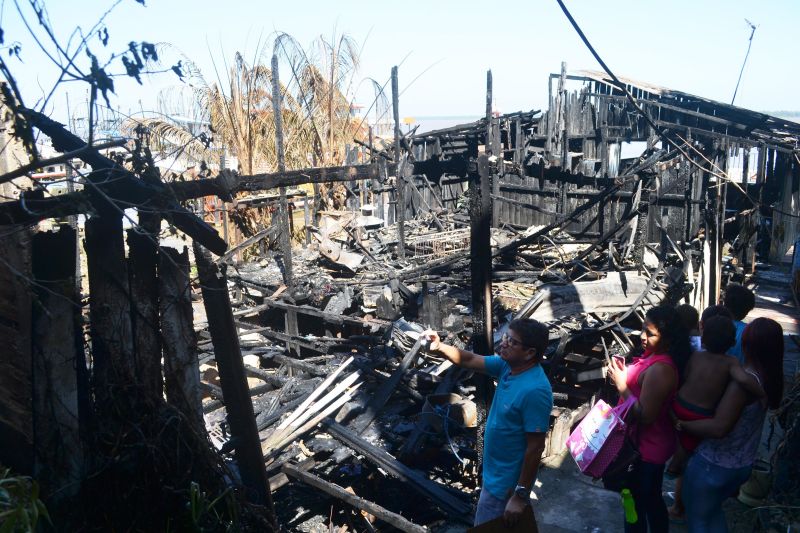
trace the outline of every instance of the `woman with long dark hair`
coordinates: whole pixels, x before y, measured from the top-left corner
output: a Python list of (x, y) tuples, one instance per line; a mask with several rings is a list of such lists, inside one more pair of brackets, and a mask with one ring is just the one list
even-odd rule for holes
[(735, 495), (742, 484), (749, 478), (761, 437), (767, 410), (777, 408), (782, 398), (784, 341), (782, 327), (776, 321), (766, 318), (756, 318), (742, 332), (742, 349), (744, 357), (744, 370), (759, 382), (765, 393), (762, 397), (749, 393), (736, 381), (730, 381), (712, 419), (676, 422), (680, 430), (705, 438), (690, 460), (684, 473), (683, 492), (689, 532), (728, 532), (722, 504), (727, 498)]
[(675, 395), (686, 363), (691, 353), (691, 347), (688, 334), (676, 310), (670, 306), (663, 305), (650, 309), (646, 314), (641, 336), (643, 352), (641, 357), (637, 357), (627, 366), (615, 360), (608, 371), (623, 401), (633, 396), (636, 400), (629, 414), (635, 427), (636, 439), (641, 457), (641, 461), (629, 483), (638, 517), (637, 523), (625, 523), (625, 532), (647, 532), (649, 528), (652, 533), (667, 532), (669, 521), (666, 506), (661, 496), (661, 490), (665, 465), (677, 448), (676, 432), (673, 427), (669, 412), (669, 408)]

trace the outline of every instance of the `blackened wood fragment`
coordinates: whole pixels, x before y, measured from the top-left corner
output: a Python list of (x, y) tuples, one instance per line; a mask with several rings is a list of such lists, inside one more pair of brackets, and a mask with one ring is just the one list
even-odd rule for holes
[(465, 497), (459, 498), (445, 488), (427, 478), (419, 472), (404, 465), (382, 449), (371, 444), (348, 429), (329, 418), (325, 422), (326, 429), (331, 435), (342, 443), (365, 456), (368, 460), (386, 471), (391, 475), (405, 482), (411, 488), (432, 501), (432, 503), (447, 513), (453, 519), (471, 523), (472, 510)]
[(400, 515), (387, 510), (381, 506), (352, 494), (336, 484), (330, 483), (319, 477), (304, 471), (292, 465), (287, 464), (282, 467), (282, 472), (353, 506), (360, 510), (366, 511), (401, 531), (411, 533), (421, 533), (428, 532), (427, 528), (414, 524)]
[(406, 186), (405, 177), (401, 160), (399, 104), (398, 69), (396, 65), (391, 70), (392, 102), (394, 124), (394, 144), (395, 160), (399, 163), (396, 172), (396, 183), (397, 203), (395, 209), (397, 219), (398, 239), (398, 254), (401, 259), (405, 259), (405, 230), (406, 206)]
[(389, 379), (382, 383), (378, 390), (375, 392), (365, 412), (356, 419), (354, 426), (357, 433), (360, 434), (369, 426), (386, 403), (404, 375), (407, 370), (416, 359), (422, 345), (420, 337), (415, 343), (411, 349), (403, 358), (400, 364)]
[(478, 173), (470, 173), (470, 217), (471, 221), (470, 240), (470, 250), (472, 286), (473, 323), (474, 327), (473, 348), (477, 353), (484, 355), (489, 354), (492, 348), (491, 283), (491, 274), (492, 270), (490, 233), (491, 227), (491, 199), (490, 186), (491, 180), (489, 162), (487, 155), (483, 155), (478, 158)]
[(94, 393), (97, 405), (110, 408), (110, 400), (117, 394), (136, 383), (135, 376), (133, 337), (131, 318), (131, 307), (127, 269), (124, 252), (122, 220), (120, 215), (109, 215), (101, 217), (92, 217), (86, 222), (85, 231), (90, 294), (90, 307)]
[(242, 482), (247, 489), (247, 496), (253, 502), (268, 507), (274, 530), (278, 530), (274, 517), (274, 509), (262, 458), (258, 433), (249, 390), (246, 379), (237, 330), (232, 313), (226, 277), (211, 261), (208, 252), (195, 241), (194, 252), (212, 339), (232, 437), (238, 440), (235, 456), (239, 464)]
[(77, 495), (83, 470), (82, 430), (87, 422), (88, 391), (86, 387), (86, 366), (80, 320), (81, 311), (75, 277), (76, 243), (77, 235), (75, 229), (63, 225), (58, 232), (39, 232), (33, 238), (33, 271), (37, 284), (33, 287), (36, 300), (33, 310), (32, 335), (33, 375), (33, 420), (36, 437), (35, 475), (42, 487), (44, 496), (50, 502)]
[(130, 230), (126, 233), (129, 253), (128, 264), (129, 268), (134, 349), (136, 365), (136, 374), (143, 394), (155, 401), (163, 396), (163, 383), (161, 367), (162, 352), (161, 345), (158, 295), (157, 266), (158, 259), (157, 242), (161, 219), (158, 215), (143, 212), (139, 215), (141, 228), (145, 231)]
[(159, 251), (159, 304), (164, 344), (164, 371), (167, 400), (181, 411), (198, 431), (204, 430), (200, 389), (200, 376), (197, 355), (196, 338), (193, 327), (193, 315), (190, 292), (188, 249), (184, 248), (182, 252), (169, 248), (161, 247)]

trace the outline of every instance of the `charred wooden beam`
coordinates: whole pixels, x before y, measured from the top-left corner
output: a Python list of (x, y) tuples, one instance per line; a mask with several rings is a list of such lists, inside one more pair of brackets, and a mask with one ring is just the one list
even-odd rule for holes
[(200, 393), (200, 376), (197, 355), (196, 336), (194, 335), (189, 273), (190, 269), (188, 251), (185, 247), (182, 253), (174, 249), (162, 247), (159, 251), (158, 277), (159, 281), (159, 306), (161, 321), (161, 333), (163, 337), (165, 390), (168, 401), (185, 415), (196, 430), (204, 431), (204, 426)]
[(373, 395), (364, 413), (357, 418), (354, 424), (354, 428), (357, 434), (361, 434), (372, 422), (376, 417), (378, 413), (384, 406), (404, 375), (407, 370), (416, 359), (422, 346), (421, 336), (409, 351), (403, 358), (398, 368), (394, 371), (389, 379), (382, 383), (378, 389)]
[(9, 201), (0, 203), (0, 225), (18, 225), (32, 224), (48, 218), (61, 218), (82, 213), (91, 213), (92, 205), (87, 195), (82, 192), (74, 192), (52, 197), (44, 197), (43, 191), (27, 191), (22, 194), (20, 201)]
[[(267, 190), (279, 187), (296, 187), (302, 184), (316, 184), (328, 182), (340, 182), (345, 181), (381, 179), (378, 164), (366, 164), (364, 165), (352, 165), (317, 168), (312, 168), (273, 173), (268, 173), (237, 177), (235, 183), (231, 188), (231, 192), (238, 192)], [(182, 184), (174, 184), (176, 188), (176, 194), (181, 197), (180, 190), (186, 186)], [(396, 172), (396, 164), (386, 164), (390, 173)], [(208, 194), (200, 194), (204, 196)]]
[(218, 262), (225, 262), (230, 260), (238, 252), (266, 238), (275, 233), (278, 229), (272, 226), (258, 232), (254, 235), (246, 239), (240, 243), (228, 249), (218, 260)]
[(90, 307), (94, 391), (97, 405), (111, 409), (111, 400), (122, 391), (136, 383), (136, 376), (127, 267), (124, 248), (122, 221), (119, 215), (111, 215), (104, 217), (91, 217), (85, 224), (87, 258), (91, 298)]
[(491, 283), (492, 262), (490, 258), (491, 250), (490, 234), (491, 226), (491, 178), (488, 157), (484, 155), (478, 159), (478, 173), (472, 175), (472, 180), (470, 184), (470, 216), (471, 220), (470, 239), (470, 256), (472, 287), (473, 325), (473, 349), (478, 353), (485, 355), (489, 354), (492, 348)]
[(426, 533), (428, 529), (413, 523), (403, 517), (384, 508), (370, 501), (366, 500), (348, 492), (343, 488), (335, 484), (326, 481), (319, 477), (304, 471), (292, 465), (287, 464), (282, 467), (282, 472), (328, 494), (345, 502), (360, 510), (366, 511), (401, 531), (412, 533)]
[(335, 438), (347, 446), (365, 456), (369, 461), (383, 469), (393, 476), (407, 483), (410, 488), (418, 492), (430, 500), (454, 519), (470, 523), (471, 506), (467, 503), (466, 499), (459, 498), (445, 488), (427, 478), (420, 473), (402, 464), (384, 450), (371, 444), (351, 431), (331, 419), (327, 419), (324, 423), (327, 431)]
[(311, 363), (307, 363), (301, 360), (280, 354), (273, 354), (271, 357), (272, 360), (289, 368), (304, 372), (312, 376), (325, 376), (330, 373), (329, 369)]
[[(290, 480), (288, 476), (282, 472), (269, 477), (269, 483), (271, 490), (273, 493), (278, 489), (284, 486), (290, 482)], [(294, 468), (297, 468), (303, 471), (308, 471), (314, 468), (318, 464), (312, 459), (310, 458), (293, 465)]]
[(406, 206), (406, 186), (403, 165), (401, 158), (399, 104), (398, 69), (395, 65), (391, 72), (392, 102), (394, 125), (394, 146), (395, 158), (399, 164), (396, 173), (396, 181), (397, 203), (395, 208), (397, 220), (398, 242), (399, 242), (398, 253), (400, 259), (405, 259), (405, 228)]
[[(80, 324), (81, 312), (75, 276), (76, 232), (72, 227), (62, 227), (57, 233), (41, 232), (34, 235), (32, 250), (33, 275), (37, 282), (32, 288), (35, 295), (32, 326), (33, 390), (33, 421), (35, 437), (35, 474), (42, 487), (45, 498), (50, 501), (74, 496), (80, 488), (84, 459), (82, 436), (87, 425), (89, 396), (87, 371)], [(4, 402), (4, 410), (11, 408)]]
[(157, 272), (158, 254), (157, 245), (161, 219), (158, 215), (142, 212), (140, 216), (140, 222), (143, 232), (128, 230), (127, 241), (129, 254), (128, 261), (130, 285), (134, 349), (137, 377), (144, 394), (152, 400), (159, 399), (163, 396), (163, 384), (161, 364), (162, 354), (159, 311), (159, 292)]
[[(291, 236), (289, 230), (289, 214), (285, 186), (279, 187), (280, 199), (277, 220), (278, 235), (283, 262), (284, 282), (290, 288), (294, 284), (291, 245)], [(275, 140), (278, 168), (279, 173), (285, 173), (285, 158), (283, 142), (282, 95), (280, 86), (277, 55), (273, 55), (271, 64), (272, 70), (271, 74), (272, 84), (272, 99), (275, 130)], [(293, 316), (294, 330), (288, 332), (296, 335), (296, 316), (290, 313), (286, 315), (288, 322)]]
[(251, 314), (268, 309), (294, 310), (298, 314), (317, 317), (330, 324), (337, 325), (341, 325), (345, 324), (369, 328), (374, 331), (379, 331), (383, 330), (390, 325), (390, 322), (378, 319), (365, 319), (353, 316), (328, 313), (306, 305), (299, 306), (276, 300), (264, 299), (263, 303), (249, 309), (247, 314)]
[[(381, 180), (381, 172), (377, 164), (314, 168), (246, 176), (238, 176), (230, 171), (224, 171), (214, 178), (169, 183), (163, 185), (163, 191), (151, 193), (181, 201), (210, 196), (216, 196), (224, 200), (230, 200), (233, 193), (259, 191), (282, 187), (294, 187), (308, 183), (316, 184), (328, 182), (359, 180)], [(28, 194), (24, 200), (4, 202), (0, 203), (0, 224), (30, 224), (49, 218), (56, 218), (91, 212), (94, 206), (88, 191), (81, 191), (58, 196), (45, 198), (41, 192)], [(122, 198), (125, 208), (132, 204), (138, 196), (128, 198)], [(396, 165), (388, 164), (388, 172), (396, 173)], [(140, 203), (151, 202), (152, 198), (142, 198)], [(110, 199), (116, 199), (117, 195), (109, 192)], [(138, 195), (142, 192), (137, 188), (134, 192)], [(224, 251), (211, 250), (220, 255)], [(97, 185), (104, 190), (105, 185)]]
[(239, 338), (232, 313), (226, 278), (211, 261), (208, 253), (196, 241), (193, 246), (210, 330), (213, 341), (215, 357), (225, 400), (228, 421), (233, 438), (238, 440), (235, 451), (243, 484), (248, 490), (248, 498), (255, 503), (267, 506), (274, 531), (278, 531), (270, 491), (262, 457), (259, 437), (239, 344)]

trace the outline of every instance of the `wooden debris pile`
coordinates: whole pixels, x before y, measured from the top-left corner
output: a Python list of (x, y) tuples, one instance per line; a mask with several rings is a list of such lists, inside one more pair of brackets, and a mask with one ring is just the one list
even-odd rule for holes
[[(456, 213), (439, 213), (440, 230), (429, 216), (407, 221), (406, 258), (400, 258), (392, 226), (364, 230), (353, 224), (359, 217), (348, 214), (323, 218), (324, 238), (293, 255), (294, 287), (285, 287), (279, 263), (270, 253), (257, 262), (235, 263), (226, 259), (238, 330), (264, 457), (274, 492), (292, 478), (303, 484), (287, 487), (277, 498), (313, 508), (308, 515), (283, 517), (297, 527), (326, 515), (327, 495), (343, 501), (339, 520), (359, 527), (364, 514), (347, 514), (349, 505), (404, 530), (470, 518), (471, 496), (477, 486), (479, 426), (464, 423), (466, 411), (475, 410), (476, 386), (468, 374), (427, 353), (418, 336), (426, 326), (439, 330), (450, 342), (466, 346), (473, 334), (469, 263), (462, 240), (466, 230)], [(493, 297), (497, 343), (507, 322), (516, 317), (532, 317), (551, 325), (551, 343), (544, 364), (553, 385), (556, 400), (545, 455), (559, 454), (570, 431), (598, 395), (606, 395), (606, 365), (611, 354), (626, 353), (633, 347), (644, 309), (684, 292), (680, 256), (655, 244), (644, 253), (641, 269), (616, 246), (600, 248), (557, 229), (518, 246), (513, 254), (495, 254), (493, 261)], [(221, 448), (226, 447), (225, 410), (211, 382), (204, 385), (211, 395), (204, 403), (206, 421)], [(542, 232), (542, 225), (522, 230), (495, 228), (492, 233), (492, 249), (500, 250)], [(333, 242), (342, 254), (358, 254), (362, 261), (346, 268), (321, 250)], [(296, 332), (289, 333), (289, 314), (296, 314)], [(609, 256), (623, 264), (608, 272)], [(448, 400), (432, 408), (432, 398)], [(200, 343), (200, 350), (210, 350), (210, 342)], [(199, 322), (199, 336), (207, 335)]]

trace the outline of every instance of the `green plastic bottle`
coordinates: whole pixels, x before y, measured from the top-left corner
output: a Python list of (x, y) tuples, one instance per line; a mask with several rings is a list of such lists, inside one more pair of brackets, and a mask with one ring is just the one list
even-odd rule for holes
[(621, 491), (622, 504), (624, 509), (625, 519), (627, 523), (633, 524), (638, 522), (638, 516), (636, 511), (633, 497), (629, 489), (626, 488)]

